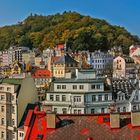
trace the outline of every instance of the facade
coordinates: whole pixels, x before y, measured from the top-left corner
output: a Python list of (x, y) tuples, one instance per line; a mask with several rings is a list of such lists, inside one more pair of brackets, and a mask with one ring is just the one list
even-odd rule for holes
[(76, 72), (76, 78), (70, 79), (63, 78), (61, 79), (57, 79), (53, 81), (49, 91), (47, 91), (46, 95), (46, 99), (47, 100), (43, 101), (44, 109), (49, 110), (51, 110), (61, 114), (79, 114), (98, 113), (102, 113), (109, 112), (109, 105), (113, 103), (112, 98), (112, 94), (109, 85), (105, 85), (105, 79), (96, 79), (95, 74), (95, 70), (90, 69), (92, 70), (80, 70)]
[(135, 64), (133, 59), (127, 56), (117, 56), (113, 61), (113, 77), (116, 78), (126, 77), (131, 78), (135, 78), (136, 74), (136, 73), (135, 69), (136, 70)]
[(96, 51), (92, 53), (91, 54), (91, 63), (92, 67), (96, 70), (98, 75), (105, 75), (112, 76), (113, 59), (113, 57), (109, 52), (105, 53), (100, 51), (99, 49), (98, 51)]
[(75, 69), (78, 68), (78, 62), (73, 59), (70, 55), (66, 54), (62, 56), (54, 62), (53, 67), (53, 76), (59, 78), (64, 78), (66, 75), (66, 73), (72, 73), (72, 76), (75, 72)]
[(16, 61), (20, 63), (22, 63), (23, 62), (22, 57), (23, 52), (25, 52), (29, 51), (29, 48), (25, 47), (18, 47), (15, 46), (11, 47), (7, 50), (2, 52), (2, 66), (10, 65), (11, 64)]
[(34, 78), (34, 83), (35, 81), (36, 88), (45, 88), (43, 87), (48, 86), (49, 83), (51, 78), (51, 72), (49, 70), (45, 69), (36, 69), (32, 74), (32, 78)]
[(134, 81), (127, 79), (124, 78), (120, 79), (113, 79), (112, 84), (113, 93), (114, 101), (115, 101), (114, 104), (114, 108), (116, 112), (124, 112), (139, 111), (140, 109), (140, 97), (139, 84), (139, 80), (134, 80)]
[(6, 78), (8, 79), (3, 79), (1, 80), (0, 89), (0, 107), (1, 111), (0, 116), (0, 140), (17, 140), (18, 138), (18, 129), (17, 129), (19, 126), (25, 110), (28, 103), (33, 103), (37, 101), (37, 95), (33, 80), (31, 78), (19, 79), (14, 79)]

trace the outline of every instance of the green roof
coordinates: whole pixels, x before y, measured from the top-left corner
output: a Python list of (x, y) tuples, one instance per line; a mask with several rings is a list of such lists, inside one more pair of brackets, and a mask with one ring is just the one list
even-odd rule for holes
[(1, 78), (0, 83), (5, 83), (17, 85), (21, 85), (23, 79), (9, 78), (4, 78), (6, 79), (2, 79)]

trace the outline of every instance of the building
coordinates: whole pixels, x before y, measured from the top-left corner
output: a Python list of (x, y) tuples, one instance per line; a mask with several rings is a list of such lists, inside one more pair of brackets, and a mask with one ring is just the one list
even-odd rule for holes
[(114, 101), (114, 108), (116, 112), (124, 112), (139, 111), (140, 109), (140, 97), (139, 84), (139, 80), (134, 80), (134, 81), (127, 79), (124, 78), (120, 79), (113, 79), (112, 82), (112, 91), (115, 103)]
[(22, 62), (26, 64), (30, 63), (30, 64), (34, 65), (35, 63), (35, 52), (31, 51), (27, 51), (27, 52), (22, 53)]
[(77, 69), (78, 67), (78, 62), (73, 59), (69, 54), (66, 54), (62, 56), (54, 62), (53, 67), (53, 76), (59, 78), (64, 78), (66, 75), (66, 73), (72, 73), (73, 76), (75, 72), (76, 67)]
[(107, 75), (111, 77), (112, 76), (113, 62), (113, 55), (111, 55), (108, 51), (107, 53), (101, 52), (99, 49), (98, 51), (92, 52), (91, 55), (91, 63), (92, 67), (96, 70), (98, 75)]
[(58, 113), (69, 114), (81, 114), (102, 113), (109, 112), (109, 108), (110, 106), (113, 102), (112, 97), (112, 93), (109, 85), (107, 84), (105, 79), (97, 79), (95, 74), (95, 70), (91, 69), (92, 70), (76, 70), (76, 78), (63, 78), (55, 79), (52, 83), (50, 87), (49, 91), (46, 92), (46, 100), (42, 102), (45, 110), (50, 110), (54, 111)]
[(131, 45), (129, 49), (129, 55), (132, 59), (133, 57), (133, 59), (136, 64), (140, 64), (140, 45)]
[(36, 90), (33, 79), (28, 77), (27, 77), (23, 79), (17, 79), (9, 78), (1, 79), (0, 84), (0, 111), (1, 109), (0, 118), (0, 139), (3, 140), (18, 140), (18, 129), (17, 129), (19, 126), (26, 108), (29, 103), (33, 103), (37, 102), (37, 95)]
[(113, 77), (116, 78), (126, 77), (129, 78), (135, 78), (136, 76), (136, 71), (135, 71), (136, 69), (135, 64), (133, 59), (127, 56), (116, 56), (118, 57), (114, 58), (113, 63)]
[(29, 48), (25, 47), (19, 47), (14, 46), (10, 47), (8, 50), (2, 52), (2, 66), (10, 65), (11, 64), (16, 61), (20, 63), (24, 62), (23, 61), (22, 58), (22, 54), (29, 51)]
[(77, 115), (59, 114), (56, 116), (52, 113), (46, 113), (42, 111), (41, 110), (40, 112), (38, 108), (33, 109), (35, 110), (29, 110), (24, 125), (24, 132), (25, 136), (24, 140), (29, 140), (29, 139), (33, 140), (37, 139), (42, 140), (91, 140), (110, 140), (114, 139), (119, 140), (139, 140), (140, 138), (140, 112), (123, 113), (111, 114), (96, 114), (88, 115), (90, 114), (84, 115)]

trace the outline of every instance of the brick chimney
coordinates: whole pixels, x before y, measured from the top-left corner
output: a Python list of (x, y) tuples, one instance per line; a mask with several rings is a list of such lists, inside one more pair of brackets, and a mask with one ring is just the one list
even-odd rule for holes
[(120, 114), (116, 113), (111, 113), (110, 116), (110, 127), (113, 128), (120, 128)]

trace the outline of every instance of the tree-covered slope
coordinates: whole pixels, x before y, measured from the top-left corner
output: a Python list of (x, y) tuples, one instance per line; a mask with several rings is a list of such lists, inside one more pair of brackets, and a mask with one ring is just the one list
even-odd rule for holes
[(23, 22), (19, 22), (18, 24), (10, 26), (1, 27), (0, 30), (0, 48), (1, 50), (7, 48), (11, 45), (26, 46), (33, 48), (33, 47), (43, 49), (49, 47), (55, 47), (56, 44), (63, 43), (67, 42), (67, 46), (72, 48), (74, 50), (84, 50), (88, 49), (92, 51), (96, 49), (106, 50), (111, 48), (112, 47), (117, 45), (117, 46), (121, 45), (125, 51), (126, 51), (131, 44), (136, 44), (140, 43), (140, 39), (136, 36), (131, 35), (125, 28), (117, 26), (113, 26), (104, 20), (102, 20), (81, 15), (79, 13), (73, 12), (64, 12), (63, 14), (59, 14), (46, 16), (38, 15), (31, 15), (24, 20)]

